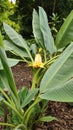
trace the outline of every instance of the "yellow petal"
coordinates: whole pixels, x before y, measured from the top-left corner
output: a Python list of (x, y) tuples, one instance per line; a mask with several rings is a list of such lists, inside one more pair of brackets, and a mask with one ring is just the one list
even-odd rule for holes
[(36, 54), (35, 58), (35, 62), (42, 62), (42, 58), (40, 54)]

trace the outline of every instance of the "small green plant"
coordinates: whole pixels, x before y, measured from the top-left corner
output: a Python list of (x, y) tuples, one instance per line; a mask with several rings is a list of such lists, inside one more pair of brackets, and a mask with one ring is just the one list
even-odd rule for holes
[(56, 34), (58, 32), (57, 27), (58, 26), (60, 22), (59, 17), (57, 13), (52, 13), (52, 16), (50, 16), (51, 20), (51, 22), (49, 23), (51, 26), (51, 30), (55, 32)]
[[(53, 120), (57, 120), (56, 118), (48, 115), (43, 116), (45, 115), (42, 113), (45, 113), (47, 107), (46, 107), (49, 100), (53, 101), (68, 102), (73, 102), (73, 65), (72, 67), (73, 61), (73, 45), (72, 40), (73, 42), (73, 35), (72, 37), (73, 31), (73, 10), (70, 14), (65, 21), (57, 35), (56, 38), (55, 43), (52, 36), (48, 23), (47, 17), (45, 12), (40, 6), (39, 9), (39, 16), (35, 9), (33, 12), (33, 31), (36, 43), (34, 45), (36, 49), (37, 47), (37, 51), (34, 51), (34, 47), (31, 48), (29, 44), (17, 33), (8, 25), (5, 22), (4, 25), (5, 30), (11, 41), (3, 41), (2, 35), (0, 33), (0, 57), (3, 69), (3, 70), (0, 71), (0, 103), (1, 103), (6, 106), (9, 112), (6, 122), (0, 122), (0, 125), (3, 125), (13, 129), (14, 130), (30, 130), (35, 129), (36, 125), (40, 122), (49, 122)], [(31, 67), (33, 72), (33, 76), (32, 85), (30, 90), (27, 89), (27, 87), (23, 87), (20, 91), (17, 90), (11, 69), (10, 69), (8, 61), (6, 54), (5, 49), (8, 50), (16, 55), (20, 57), (20, 59), (18, 60), (25, 62)], [(64, 50), (58, 57), (58, 52), (62, 47)], [(66, 49), (64, 48), (70, 43), (71, 43)]]

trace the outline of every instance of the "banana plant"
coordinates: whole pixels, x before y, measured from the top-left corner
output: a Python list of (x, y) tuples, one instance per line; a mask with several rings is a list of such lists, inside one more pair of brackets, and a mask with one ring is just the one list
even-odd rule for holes
[[(43, 116), (46, 110), (46, 107), (49, 100), (53, 101), (68, 102), (73, 102), (73, 69), (72, 65), (73, 59), (73, 52), (72, 33), (71, 27), (73, 24), (73, 10), (70, 14), (61, 28), (61, 31), (58, 32), (55, 42), (54, 40), (49, 27), (47, 17), (45, 12), (43, 8), (39, 7), (39, 16), (35, 9), (33, 12), (33, 31), (36, 42), (36, 45), (40, 47), (39, 50), (39, 54), (37, 51), (37, 54), (33, 55), (32, 54), (30, 50), (29, 44), (18, 34), (8, 25), (4, 22), (4, 28), (6, 32), (10, 39), (10, 41), (3, 43), (3, 40), (1, 34), (0, 37), (0, 55), (1, 63), (3, 68), (3, 72), (0, 76), (1, 85), (0, 88), (0, 102), (1, 102), (6, 105), (8, 109), (12, 116), (7, 122), (1, 122), (0, 125), (5, 125), (10, 127), (14, 130), (20, 129), (23, 130), (30, 130), (35, 129), (34, 126), (40, 122), (49, 122), (53, 120), (57, 120), (56, 118), (48, 115), (47, 116)], [(31, 89), (29, 90), (25, 87), (23, 87), (18, 93), (17, 87), (16, 87), (12, 72), (9, 66), (6, 54), (5, 49), (9, 49), (9, 51), (18, 56), (30, 66), (34, 70), (34, 74), (33, 76)], [(59, 55), (57, 54), (58, 48), (62, 48), (60, 47), (64, 48), (64, 51)], [(5, 93), (4, 87), (5, 88), (7, 88), (8, 92), (9, 93)], [(68, 41), (67, 42), (66, 39), (66, 34), (67, 36)], [(70, 42), (70, 44), (66, 49), (66, 47)], [(64, 45), (63, 41), (66, 41), (65, 44)], [(60, 40), (57, 40), (59, 36)], [(6, 87), (5, 84), (5, 80), (6, 82)]]
[[(24, 88), (18, 92), (16, 87), (12, 73), (7, 61), (6, 53), (5, 52), (3, 42), (0, 35), (0, 56), (4, 70), (6, 79), (8, 84), (8, 86), (6, 86), (8, 90), (8, 95), (0, 86), (0, 96), (1, 94), (0, 100), (1, 98), (0, 102), (4, 103), (10, 110), (10, 113), (12, 110), (12, 117), (10, 118), (16, 119), (14, 118), (19, 119), (17, 122), (13, 120), (11, 124), (11, 121), (6, 123), (0, 122), (0, 125), (5, 125), (9, 127), (12, 127), (12, 129), (17, 130), (17, 129), (26, 130), (32, 130), (34, 125), (39, 122), (48, 122), (54, 120), (58, 120), (54, 117), (48, 116), (42, 116), (46, 109), (47, 102), (50, 100), (54, 101), (67, 102), (73, 102), (73, 78), (72, 80), (73, 73), (73, 69), (72, 65), (73, 59), (73, 43), (70, 44), (60, 56), (48, 69), (44, 75), (40, 83), (39, 88), (39, 89), (35, 86), (33, 89), (29, 90), (26, 88)], [(44, 107), (43, 104), (41, 109), (40, 102), (43, 103), (44, 100), (45, 102)], [(36, 117), (36, 114), (38, 114), (37, 119), (34, 117)], [(30, 120), (31, 118), (31, 122)], [(36, 119), (36, 121), (34, 120)]]
[[(35, 9), (33, 11), (32, 25), (34, 38), (35, 39), (34, 44), (32, 44), (24, 39), (23, 39), (21, 35), (20, 35), (11, 27), (8, 25), (9, 24), (3, 23), (4, 27), (4, 29), (9, 38), (9, 40), (4, 40), (4, 44), (6, 52), (7, 51), (11, 51), (9, 52), (17, 56), (17, 61), (19, 56), (20, 57), (19, 61), (25, 62), (32, 68), (33, 74), (33, 79), (35, 82), (36, 85), (37, 83), (37, 75), (41, 75), (40, 74), (42, 70), (43, 75), (44, 74), (48, 67), (59, 57), (58, 52), (61, 50), (60, 54), (64, 49), (65, 47), (73, 41), (73, 35), (72, 37), (73, 31), (73, 11), (70, 12), (70, 13), (61, 27), (58, 33), (57, 34), (56, 38), (54, 39), (52, 35), (51, 30), (48, 24), (48, 21), (46, 13), (42, 7), (39, 7), (39, 15)], [(42, 75), (41, 77), (38, 81), (42, 78)], [(34, 69), (37, 68), (39, 68), (38, 69)], [(39, 69), (39, 71), (37, 70)], [(33, 84), (32, 86), (34, 86)], [(11, 64), (10, 65), (11, 67)]]

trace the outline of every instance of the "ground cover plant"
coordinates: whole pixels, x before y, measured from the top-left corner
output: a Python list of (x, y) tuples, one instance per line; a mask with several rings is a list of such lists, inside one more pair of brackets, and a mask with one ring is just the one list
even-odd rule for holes
[[(49, 27), (47, 17), (45, 12), (43, 8), (39, 7), (39, 15), (34, 9), (33, 14), (33, 32), (35, 39), (35, 44), (31, 44), (27, 42), (17, 33), (8, 25), (4, 22), (4, 28), (9, 38), (9, 41), (3, 40), (1, 33), (0, 36), (0, 51), (1, 67), (2, 65), (0, 72), (0, 102), (3, 107), (4, 103), (8, 108), (9, 114), (7, 122), (2, 123), (1, 121), (0, 125), (10, 126), (9, 127), (10, 130), (10, 127), (15, 130), (20, 129), (26, 130), (30, 130), (35, 129), (36, 124), (38, 124), (38, 122), (48, 122), (53, 120), (57, 120), (56, 117), (48, 116), (44, 115), (43, 113), (45, 113), (48, 100), (54, 101), (67, 102), (73, 102), (73, 77), (72, 79), (73, 73), (72, 65), (73, 59), (73, 45), (72, 40), (73, 42), (73, 35), (72, 37), (73, 31), (73, 11), (71, 11), (71, 12), (65, 21), (57, 35), (55, 41), (54, 40)], [(29, 91), (26, 87), (24, 87), (19, 91), (17, 91), (17, 90), (13, 76), (13, 75), (9, 66), (11, 66), (6, 55), (7, 50), (16, 55), (17, 60), (20, 61), (26, 62), (28, 66), (32, 68), (33, 76), (31, 88)]]

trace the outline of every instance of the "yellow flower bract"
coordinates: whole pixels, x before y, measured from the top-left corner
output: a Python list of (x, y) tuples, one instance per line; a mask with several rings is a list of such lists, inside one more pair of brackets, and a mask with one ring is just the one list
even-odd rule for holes
[(44, 68), (44, 63), (42, 62), (42, 58), (40, 54), (36, 54), (35, 57), (34, 63), (33, 61), (29, 66), (32, 66), (34, 68)]

